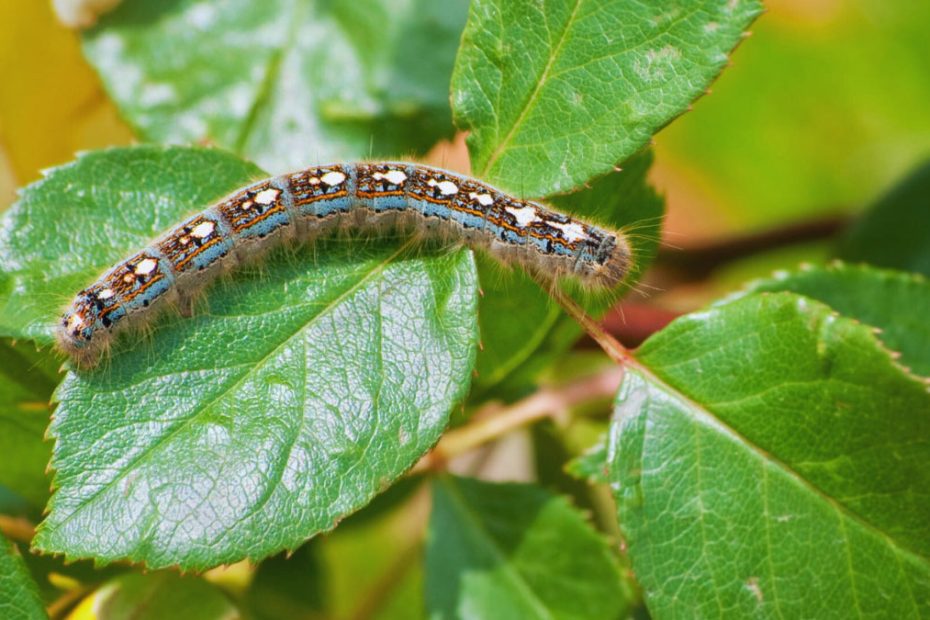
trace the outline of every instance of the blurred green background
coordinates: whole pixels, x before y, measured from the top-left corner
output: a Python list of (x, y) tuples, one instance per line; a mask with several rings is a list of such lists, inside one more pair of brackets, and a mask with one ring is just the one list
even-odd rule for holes
[(768, 11), (753, 25), (751, 37), (735, 52), (731, 66), (713, 86), (711, 95), (698, 101), (694, 109), (657, 136), (657, 183), (668, 192), (670, 218), (667, 227), (673, 244), (686, 246), (695, 238), (760, 228), (820, 215), (859, 210), (930, 154), (930, 38), (925, 31), (930, 23), (930, 2), (907, 0), (767, 0)]

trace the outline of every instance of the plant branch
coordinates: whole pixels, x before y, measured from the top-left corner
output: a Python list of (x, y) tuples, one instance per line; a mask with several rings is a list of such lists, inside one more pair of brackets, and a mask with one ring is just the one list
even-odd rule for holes
[(602, 372), (559, 387), (546, 387), (502, 410), (495, 406), (483, 410), (467, 425), (447, 432), (436, 446), (413, 467), (412, 473), (443, 468), (448, 461), (481, 445), (542, 418), (557, 414), (577, 405), (594, 400), (612, 397), (616, 392), (623, 374), (622, 367), (612, 367)]
[(20, 517), (13, 517), (5, 515), (0, 515), (0, 532), (9, 539), (28, 544), (30, 544), (35, 533), (35, 526), (27, 519)]
[(722, 265), (768, 250), (772, 250), (805, 242), (832, 238), (849, 224), (850, 218), (846, 215), (831, 215), (792, 224), (759, 232), (729, 238), (688, 249), (675, 249), (662, 246), (656, 264), (671, 269), (679, 274), (679, 279), (685, 281), (703, 280)]

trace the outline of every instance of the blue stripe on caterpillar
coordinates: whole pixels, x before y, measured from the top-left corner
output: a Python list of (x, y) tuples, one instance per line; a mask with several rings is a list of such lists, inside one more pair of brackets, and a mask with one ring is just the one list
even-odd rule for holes
[(261, 181), (235, 192), (184, 222), (102, 275), (94, 284), (78, 293), (64, 314), (56, 330), (59, 346), (83, 368), (94, 365), (114, 334), (163, 305), (178, 304), (186, 314), (197, 292), (223, 271), (288, 239), (311, 239), (334, 226), (418, 228), (458, 236), (468, 244), (484, 248), (504, 262), (517, 262), (549, 282), (569, 275), (592, 288), (612, 288), (622, 282), (630, 268), (631, 250), (623, 234), (583, 222), (535, 202), (517, 199), (479, 181), (436, 168), (401, 162), (335, 164), (315, 167)]

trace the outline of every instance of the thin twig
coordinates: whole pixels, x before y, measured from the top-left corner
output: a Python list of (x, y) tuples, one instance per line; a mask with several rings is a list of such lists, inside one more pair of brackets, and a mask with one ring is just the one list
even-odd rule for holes
[(413, 473), (442, 468), (451, 459), (539, 419), (557, 414), (585, 402), (611, 397), (616, 393), (623, 374), (623, 367), (612, 367), (602, 372), (559, 387), (546, 387), (504, 409), (489, 415), (476, 415), (472, 422), (462, 427), (447, 432), (433, 450), (422, 458), (412, 469)]
[(9, 539), (28, 544), (30, 544), (35, 533), (35, 526), (29, 520), (22, 517), (13, 517), (6, 515), (0, 515), (0, 532)]
[(46, 607), (47, 614), (51, 620), (57, 620), (64, 617), (66, 613), (70, 612), (79, 602), (92, 593), (96, 586), (94, 585), (82, 585), (71, 589), (63, 593)]
[(793, 223), (780, 227), (715, 241), (702, 246), (685, 249), (661, 248), (657, 260), (657, 266), (673, 269), (677, 274), (677, 279), (681, 281), (694, 281), (706, 279), (717, 268), (736, 260), (760, 253), (805, 242), (829, 239), (835, 236), (850, 223), (849, 215), (840, 214), (826, 216), (806, 221)]

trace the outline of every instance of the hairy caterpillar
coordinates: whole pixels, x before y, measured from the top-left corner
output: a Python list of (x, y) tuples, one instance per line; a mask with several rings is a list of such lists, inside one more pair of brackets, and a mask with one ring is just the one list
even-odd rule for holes
[(81, 366), (93, 366), (116, 333), (163, 306), (174, 302), (187, 312), (196, 293), (223, 271), (280, 242), (292, 239), (310, 239), (335, 226), (418, 228), (457, 236), (506, 262), (517, 262), (548, 282), (571, 275), (592, 288), (611, 288), (620, 283), (630, 269), (631, 251), (624, 235), (581, 221), (534, 202), (517, 199), (476, 180), (428, 166), (399, 162), (335, 164), (315, 167), (260, 181), (238, 190), (156, 239), (146, 248), (108, 270), (96, 282), (76, 295), (56, 328), (59, 346)]

